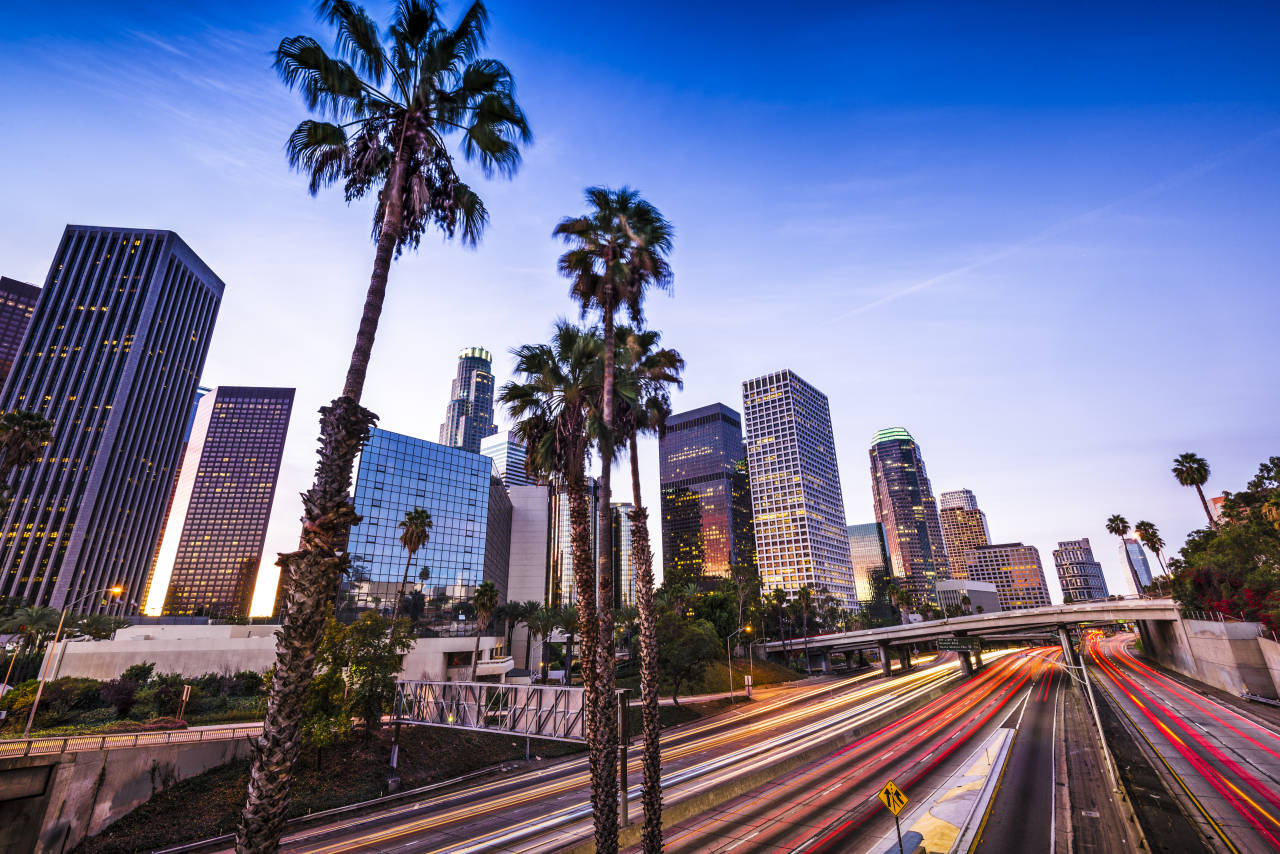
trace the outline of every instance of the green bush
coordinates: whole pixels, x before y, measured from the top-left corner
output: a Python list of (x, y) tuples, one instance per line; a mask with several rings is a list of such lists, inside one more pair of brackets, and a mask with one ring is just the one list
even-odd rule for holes
[[(144, 706), (156, 717), (175, 716), (181, 704), (184, 682), (182, 675), (175, 673), (157, 674), (145, 689), (138, 693), (138, 703)], [(198, 689), (193, 689), (192, 699), (195, 699)]]
[[(104, 704), (100, 697), (102, 683), (97, 680), (71, 677), (63, 677), (46, 683), (41, 698), (35, 721), (39, 728), (75, 723), (81, 714), (92, 709), (101, 708)], [(35, 698), (39, 684), (37, 680), (30, 680), (17, 686), (0, 700), (0, 707), (8, 712), (7, 718), (10, 728), (24, 726)]]
[(115, 710), (116, 716), (120, 718), (127, 718), (137, 701), (139, 683), (133, 680), (121, 677), (104, 683), (100, 691), (100, 696), (103, 701), (111, 705)]
[(151, 679), (154, 673), (154, 663), (144, 662), (133, 665), (125, 669), (120, 678), (134, 682), (139, 686), (145, 686)]

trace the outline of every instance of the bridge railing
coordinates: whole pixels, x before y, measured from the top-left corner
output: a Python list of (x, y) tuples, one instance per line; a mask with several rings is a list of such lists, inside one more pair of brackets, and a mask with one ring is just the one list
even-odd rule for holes
[(258, 723), (241, 726), (96, 735), (73, 735), (58, 737), (42, 737), (27, 739), (0, 740), (0, 758), (49, 755), (65, 753), (119, 749), (191, 743), (221, 741), (260, 734), (263, 725)]
[(398, 683), (394, 709), (394, 719), (404, 723), (501, 732), (554, 740), (585, 741), (583, 689), (575, 687), (478, 682), (403, 681)]

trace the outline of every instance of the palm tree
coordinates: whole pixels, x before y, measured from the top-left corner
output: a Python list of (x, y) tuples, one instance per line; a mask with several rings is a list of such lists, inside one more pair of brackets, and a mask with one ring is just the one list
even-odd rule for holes
[(433, 525), (432, 518), (429, 512), (416, 506), (414, 510), (406, 511), (404, 518), (397, 525), (401, 532), (400, 541), (407, 552), (406, 565), (393, 607), (392, 618), (393, 624), (398, 615), (400, 604), (404, 597), (404, 591), (408, 581), (410, 566), (417, 551), (428, 542)]
[(808, 634), (808, 618), (814, 607), (814, 590), (807, 585), (802, 585), (796, 592), (795, 601), (802, 620), (802, 627), (806, 670), (811, 673), (809, 657)]
[(967, 615), (971, 612), (972, 599), (966, 594), (961, 597), (960, 603), (963, 609), (963, 613)]
[[(673, 275), (666, 259), (672, 244), (671, 227), (656, 209), (631, 188), (591, 187), (585, 193), (589, 210), (585, 215), (563, 219), (552, 233), (562, 238), (569, 248), (559, 259), (559, 271), (572, 281), (571, 296), (580, 303), (583, 317), (596, 310), (600, 311), (604, 343), (599, 449), (601, 461), (597, 567), (597, 608), (601, 637), (612, 630), (611, 470), (616, 443), (614, 437), (614, 329), (617, 310), (626, 305), (633, 322), (641, 323), (644, 294), (648, 287), (668, 288)], [(600, 768), (596, 828), (596, 849), (604, 854), (617, 850), (617, 787), (615, 769), (617, 742), (616, 728), (611, 725), (615, 708), (615, 661), (612, 650), (602, 644), (597, 650), (596, 680), (602, 764)]]
[(307, 107), (321, 117), (300, 122), (286, 144), (289, 164), (309, 176), (311, 193), (341, 180), (348, 202), (373, 194), (377, 201), (372, 225), (376, 248), (368, 291), (341, 395), (321, 411), (320, 446), (314, 483), (304, 496), (304, 516), (300, 550), (280, 556), (284, 614), (277, 644), (278, 656), (262, 732), (255, 746), (246, 803), (237, 832), (237, 851), (271, 852), (278, 846), (295, 762), (301, 749), (300, 725), (319, 641), (343, 571), (350, 565), (345, 546), (348, 530), (358, 519), (350, 499), (353, 462), (377, 416), (359, 406), (394, 255), (416, 245), (431, 227), (474, 246), (488, 219), (481, 198), (459, 178), (446, 140), (456, 133), (463, 158), (478, 162), (484, 174), (514, 175), (520, 163), (520, 143), (530, 140), (529, 124), (515, 99), (512, 76), (503, 63), (477, 55), (486, 38), (487, 9), (481, 0), (471, 3), (454, 28), (442, 22), (437, 4), (426, 0), (401, 0), (385, 36), (362, 8), (344, 0), (319, 0), (319, 18), (336, 28), (336, 52), (331, 56), (313, 37), (295, 36), (280, 41), (274, 65), (285, 85), (300, 91)]
[(492, 581), (484, 581), (476, 589), (472, 597), (472, 603), (476, 613), (477, 622), (475, 643), (472, 661), (471, 681), (475, 682), (478, 669), (480, 640), (482, 634), (488, 626), (499, 603), (499, 591)]
[[(525, 619), (528, 640), (525, 659), (525, 670), (531, 673), (531, 651), (534, 638), (544, 640), (555, 630), (557, 623), (557, 614), (555, 609), (549, 609), (539, 606), (537, 610), (531, 611)], [(545, 653), (540, 660), (540, 667), (541, 681), (545, 683), (547, 676), (547, 664)]]
[(1136, 568), (1129, 553), (1125, 538), (1131, 530), (1128, 522), (1122, 515), (1114, 514), (1107, 519), (1106, 528), (1108, 532), (1121, 538), (1122, 542), (1122, 550), (1125, 556), (1137, 594), (1142, 594), (1144, 587), (1137, 573)]
[[(555, 610), (555, 626), (566, 633), (565, 654), (565, 666), (563, 684), (572, 684), (572, 675), (574, 640), (576, 635), (582, 634), (585, 648), (585, 626), (595, 624), (592, 620), (582, 621), (579, 610), (576, 606), (568, 605)], [(588, 661), (584, 650), (581, 665), (585, 671)], [(584, 689), (586, 684), (584, 677)]]
[(37, 651), (44, 646), (45, 642), (55, 634), (62, 614), (58, 609), (41, 606), (16, 607), (9, 616), (0, 621), (0, 633), (16, 635), (20, 637), (20, 646), (28, 651)]
[(776, 608), (778, 617), (779, 637), (783, 645), (784, 656), (789, 663), (790, 659), (785, 630), (785, 610), (788, 599), (788, 595), (785, 589), (781, 588), (775, 588), (769, 596), (770, 603)]
[(526, 626), (526, 651), (524, 667), (525, 671), (530, 673), (531, 653), (533, 638), (536, 634), (537, 622), (547, 611), (538, 600), (530, 600), (523, 603), (521, 607), (523, 613), (522, 620)]
[(1142, 542), (1155, 553), (1162, 569), (1162, 574), (1167, 575), (1168, 571), (1162, 555), (1165, 544), (1155, 524), (1144, 520), (1136, 523), (1133, 530)]
[(34, 412), (14, 410), (0, 413), (0, 510), (6, 509), (10, 501), (9, 491), (11, 487), (10, 481), (14, 472), (34, 462), (38, 457), (42, 447), (53, 440), (53, 422)]
[(1172, 471), (1179, 484), (1183, 486), (1192, 486), (1196, 489), (1211, 528), (1217, 528), (1218, 524), (1211, 511), (1202, 487), (1208, 480), (1210, 473), (1210, 469), (1206, 460), (1192, 452), (1185, 452), (1175, 458)]
[(524, 619), (525, 613), (525, 604), (518, 602), (508, 602), (498, 607), (495, 613), (495, 617), (503, 620), (505, 629), (505, 648), (509, 655), (512, 648), (513, 636), (516, 625)]

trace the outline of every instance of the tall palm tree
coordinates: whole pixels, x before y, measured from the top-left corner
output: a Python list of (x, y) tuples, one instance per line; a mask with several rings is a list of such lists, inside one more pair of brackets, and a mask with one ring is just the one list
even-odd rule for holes
[(520, 602), (508, 602), (498, 607), (494, 614), (495, 618), (503, 620), (504, 625), (505, 647), (507, 654), (511, 653), (514, 631), (517, 625), (525, 618), (525, 604)]
[(42, 447), (52, 441), (54, 424), (38, 413), (18, 410), (0, 412), (0, 512), (9, 506), (10, 500), (11, 479), (14, 472), (34, 462), (39, 456)]
[(0, 621), (0, 633), (16, 635), (20, 637), (20, 646), (28, 651), (38, 651), (55, 634), (62, 613), (57, 609), (42, 606), (16, 607), (9, 616)]
[[(531, 673), (531, 654), (534, 638), (544, 641), (556, 628), (557, 613), (555, 609), (540, 608), (531, 612), (525, 619), (527, 634), (527, 644), (525, 660), (525, 670)], [(540, 659), (540, 669), (541, 681), (545, 683), (547, 676), (547, 664), (545, 654)]]
[(674, 350), (658, 348), (660, 333), (650, 330), (637, 330), (623, 326), (615, 331), (617, 373), (616, 384), (626, 391), (615, 395), (617, 429), (629, 445), (632, 497), (632, 555), (640, 633), (640, 658), (643, 743), (642, 749), (644, 826), (642, 832), (642, 847), (646, 854), (657, 854), (662, 850), (659, 693), (653, 566), (647, 512), (642, 499), (638, 455), (638, 437), (643, 434), (662, 434), (671, 408), (668, 388), (672, 385), (682, 387), (683, 358)]
[(237, 832), (237, 851), (272, 852), (278, 847), (295, 762), (301, 749), (300, 726), (304, 701), (315, 667), (315, 653), (342, 573), (349, 564), (345, 539), (357, 517), (349, 497), (354, 460), (376, 419), (360, 402), (394, 255), (416, 246), (431, 227), (474, 246), (488, 219), (481, 198), (458, 177), (448, 139), (457, 138), (462, 157), (478, 162), (484, 174), (514, 175), (520, 163), (520, 143), (530, 140), (529, 124), (515, 99), (512, 76), (503, 63), (478, 56), (486, 38), (487, 10), (480, 0), (469, 5), (456, 26), (447, 26), (432, 0), (400, 0), (385, 35), (362, 8), (345, 0), (319, 0), (319, 18), (337, 30), (333, 55), (308, 35), (285, 38), (276, 50), (275, 67), (286, 86), (299, 91), (316, 118), (300, 122), (286, 144), (289, 164), (309, 177), (311, 193), (340, 181), (348, 202), (373, 194), (376, 200), (373, 227), (376, 249), (369, 285), (341, 396), (321, 410), (319, 453), (314, 483), (304, 495), (303, 533), (300, 550), (280, 556), (284, 611), (275, 670), (262, 732), (256, 743), (246, 803)]
[(476, 589), (472, 597), (472, 603), (476, 613), (477, 622), (475, 643), (472, 660), (471, 681), (475, 682), (478, 670), (479, 650), (481, 636), (488, 626), (499, 603), (499, 591), (492, 581), (483, 581)]
[(1122, 515), (1114, 514), (1107, 519), (1106, 528), (1108, 532), (1122, 539), (1122, 551), (1125, 555), (1135, 590), (1139, 594), (1143, 593), (1144, 588), (1128, 550), (1125, 538), (1131, 530), (1129, 523)]
[(1142, 542), (1155, 553), (1162, 569), (1162, 574), (1167, 575), (1168, 571), (1162, 556), (1163, 549), (1166, 545), (1159, 533), (1157, 526), (1152, 522), (1144, 520), (1136, 523), (1133, 530)]
[(522, 604), (521, 609), (523, 613), (522, 620), (526, 627), (526, 652), (524, 666), (526, 672), (531, 673), (530, 667), (531, 651), (537, 622), (546, 611), (538, 600), (529, 600)]
[(433, 525), (432, 518), (429, 512), (416, 506), (414, 510), (406, 511), (404, 518), (397, 524), (400, 531), (400, 542), (407, 552), (406, 564), (393, 608), (392, 623), (397, 618), (400, 606), (408, 580), (411, 564), (418, 550), (428, 542)]
[[(572, 684), (573, 653), (575, 637), (582, 634), (585, 648), (585, 625), (595, 624), (593, 620), (584, 621), (581, 617), (579, 607), (568, 605), (555, 610), (555, 627), (560, 629), (566, 634), (565, 651), (565, 667), (563, 681), (566, 685)], [(588, 660), (585, 651), (581, 658), (581, 665), (585, 672)], [(584, 689), (587, 684), (584, 677)]]
[(803, 585), (796, 591), (795, 602), (802, 619), (803, 643), (806, 671), (812, 673), (809, 658), (808, 629), (808, 617), (813, 610), (815, 601), (813, 589), (807, 585)]
[[(616, 443), (614, 436), (614, 331), (616, 311), (625, 305), (634, 322), (641, 323), (644, 294), (648, 287), (668, 288), (673, 277), (666, 258), (672, 247), (672, 229), (656, 208), (630, 188), (590, 187), (586, 192), (587, 214), (562, 220), (553, 231), (570, 247), (559, 259), (560, 272), (572, 281), (571, 296), (580, 303), (583, 317), (599, 310), (605, 342), (599, 447), (601, 462), (597, 566), (597, 607), (601, 638), (612, 630), (612, 591), (611, 471)], [(612, 723), (615, 716), (615, 658), (608, 644), (597, 648), (596, 694), (601, 746), (600, 791), (596, 825), (596, 850), (608, 854), (617, 850), (616, 771), (617, 732)]]
[(1212, 513), (1203, 491), (1203, 486), (1208, 480), (1210, 473), (1210, 469), (1206, 460), (1192, 452), (1185, 452), (1175, 458), (1172, 471), (1179, 484), (1195, 488), (1202, 504), (1211, 528), (1217, 528), (1218, 524)]
[(783, 645), (784, 657), (790, 662), (790, 655), (787, 646), (787, 642), (785, 628), (785, 618), (786, 606), (788, 599), (788, 595), (785, 589), (781, 588), (775, 588), (769, 596), (769, 602), (776, 608), (778, 619), (779, 637)]

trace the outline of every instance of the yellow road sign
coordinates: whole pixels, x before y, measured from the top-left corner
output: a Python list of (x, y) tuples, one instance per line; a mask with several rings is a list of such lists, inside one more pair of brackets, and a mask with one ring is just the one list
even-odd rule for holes
[(891, 780), (879, 791), (878, 795), (883, 804), (889, 809), (894, 816), (898, 816), (909, 802), (908, 796)]

